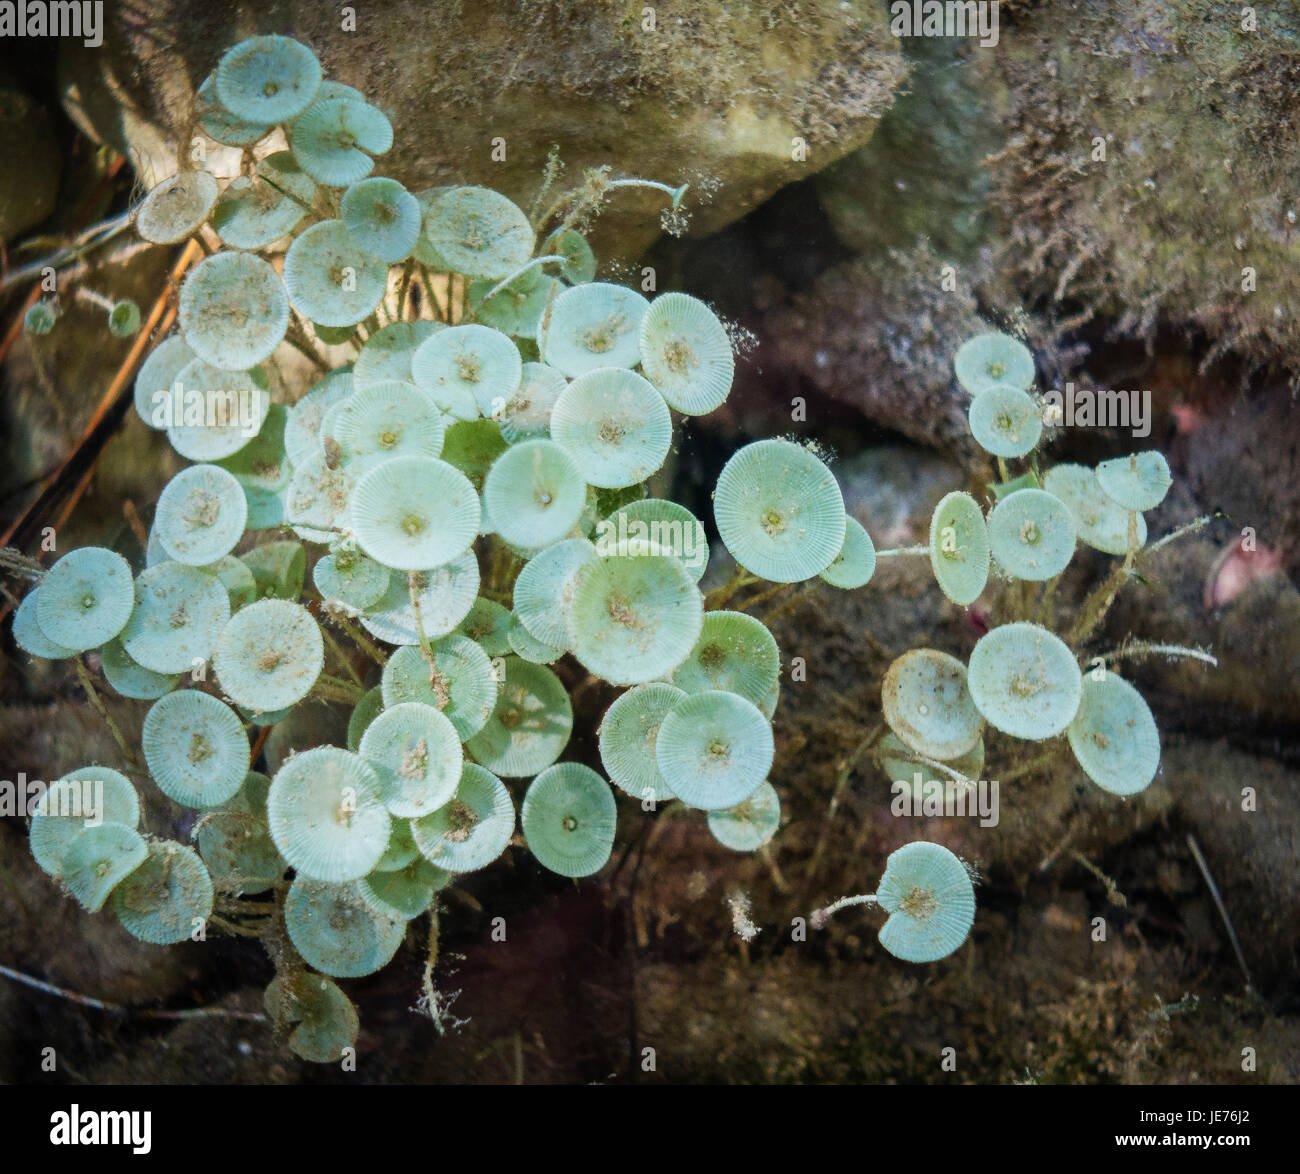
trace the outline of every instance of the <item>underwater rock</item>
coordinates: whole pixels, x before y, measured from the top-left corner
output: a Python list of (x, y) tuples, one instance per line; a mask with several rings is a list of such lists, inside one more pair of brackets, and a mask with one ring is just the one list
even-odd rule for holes
[(24, 93), (12, 89), (0, 90), (0, 154), (6, 162), (0, 177), (0, 241), (11, 240), (24, 231), (38, 224), (52, 212), (57, 195), (61, 170), (61, 158), (52, 122), (47, 112)]
[(771, 315), (763, 330), (764, 345), (826, 396), (857, 408), (868, 420), (971, 464), (983, 460), (967, 425), (967, 396), (954, 381), (952, 364), (953, 342), (991, 329), (980, 316), (971, 286), (963, 280), (952, 293), (941, 289), (941, 271), (945, 262), (924, 238), (910, 249), (890, 249), (882, 256), (849, 262), (825, 273), (814, 286)]
[(1237, 350), (1254, 361), (1294, 367), (1300, 360), (1300, 280), (1296, 191), (1300, 160), (1295, 94), (1300, 75), (1300, 31), (1293, 6), (1227, 7), (1200, 0), (1174, 6), (1089, 0), (1078, 5), (1039, 5), (1015, 12), (995, 52), (975, 52), (976, 64), (994, 84), (1010, 87), (1010, 108), (1002, 124), (1006, 144), (990, 161), (994, 181), (991, 204), (1008, 241), (998, 262), (1027, 294), (1090, 316), (1113, 316), (1121, 332), (1149, 340), (1162, 320), (1207, 334), (1216, 350)]
[(881, 257), (890, 249), (906, 248), (925, 235), (942, 259), (959, 265), (971, 262), (993, 229), (986, 200), (991, 180), (983, 158), (1002, 145), (996, 116), (1005, 100), (1005, 88), (976, 72), (981, 50), (962, 39), (919, 37), (903, 42), (911, 70), (904, 88), (884, 116), (869, 142), (820, 172), (814, 180), (820, 201), (840, 240), (859, 255)]
[[(189, 150), (192, 90), (215, 65), (220, 48), (257, 30), (292, 35), (312, 45), (333, 77), (360, 89), (389, 114), (401, 133), (380, 169), (416, 189), (447, 182), (487, 183), (528, 208), (535, 198), (550, 146), (557, 143), (569, 183), (578, 181), (583, 168), (610, 164), (618, 173), (696, 184), (691, 230), (706, 234), (742, 215), (785, 183), (816, 170), (867, 140), (906, 70), (883, 7), (821, 0), (800, 6), (715, 0), (703, 5), (671, 0), (651, 8), (574, 0), (540, 6), (509, 0), (438, 5), (435, 36), (411, 35), (428, 26), (428, 4), (407, 0), (356, 11), (309, 4), (287, 12), (250, 3), (199, 5), (170, 0), (153, 6), (145, 22), (130, 8), (109, 13), (105, 47), (80, 62), (78, 107), (102, 139), (128, 147), (146, 187), (171, 172), (177, 149)], [(604, 230), (622, 229), (623, 253), (634, 254), (651, 240), (661, 203), (637, 191), (622, 195)], [(91, 90), (114, 90), (112, 104)]]
[(842, 489), (847, 513), (866, 527), (878, 547), (906, 545), (925, 536), (934, 508), (946, 493), (964, 486), (965, 478), (959, 466), (923, 449), (901, 445), (875, 447), (835, 463), (834, 471)]
[[(1164, 769), (1177, 796), (1178, 813), (1194, 832), (1238, 934), (1247, 962), (1263, 990), (1294, 977), (1297, 962), (1296, 943), (1300, 941), (1300, 876), (1296, 869), (1296, 845), (1300, 840), (1300, 776), (1276, 760), (1235, 751), (1226, 743), (1191, 742), (1165, 749)], [(1224, 939), (1222, 967), (1236, 969), (1230, 946)], [(1244, 788), (1253, 789), (1253, 808), (1248, 810)]]

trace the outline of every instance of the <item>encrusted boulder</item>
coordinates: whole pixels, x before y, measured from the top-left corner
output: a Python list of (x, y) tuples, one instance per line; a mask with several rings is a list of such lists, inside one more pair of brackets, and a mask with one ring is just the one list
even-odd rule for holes
[[(416, 188), (445, 183), (487, 183), (528, 208), (537, 193), (550, 147), (556, 144), (572, 180), (586, 167), (609, 164), (620, 173), (695, 185), (697, 197), (713, 195), (693, 212), (692, 231), (708, 233), (742, 215), (784, 184), (830, 162), (866, 142), (906, 71), (898, 42), (889, 34), (887, 11), (873, 3), (818, 0), (804, 4), (668, 0), (652, 7), (601, 0), (563, 0), (542, 5), (513, 0), (438, 3), (400, 0), (378, 6), (204, 4), (159, 0), (144, 20), (131, 8), (109, 12), (105, 49), (88, 54), (75, 44), (65, 47), (65, 76), (82, 123), (129, 151), (146, 184), (172, 170), (177, 152), (190, 150), (192, 95), (226, 48), (249, 34), (272, 32), (296, 36), (316, 50), (330, 77), (358, 88), (394, 121), (397, 144), (377, 169)], [(629, 255), (654, 236), (659, 206), (650, 193), (623, 192), (608, 223), (631, 234), (621, 242)]]

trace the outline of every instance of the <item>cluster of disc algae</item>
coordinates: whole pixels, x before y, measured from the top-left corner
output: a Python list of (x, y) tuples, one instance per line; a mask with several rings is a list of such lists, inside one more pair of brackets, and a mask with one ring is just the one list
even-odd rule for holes
[[(1109, 652), (1092, 651), (1090, 643), (1118, 593), (1129, 581), (1139, 581), (1144, 554), (1202, 526), (1204, 517), (1148, 546), (1145, 513), (1162, 503), (1172, 483), (1167, 460), (1155, 449), (1109, 459), (1092, 468), (1070, 463), (1047, 465), (1041, 450), (1059, 421), (1048, 398), (1036, 394), (1034, 357), (1019, 339), (989, 332), (963, 342), (953, 359), (957, 381), (969, 395), (970, 432), (997, 465), (998, 475), (987, 484), (983, 502), (963, 490), (945, 495), (933, 512), (927, 544), (878, 554), (928, 556), (938, 587), (961, 608), (985, 599), (993, 626), (976, 642), (966, 662), (940, 649), (912, 649), (893, 660), (881, 684), (884, 729), (868, 744), (896, 793), (905, 792), (919, 811), (935, 796), (962, 801), (957, 811), (974, 811), (987, 777), (985, 732), (996, 731), (1016, 773), (1072, 778), (1078, 769), (1101, 790), (1124, 799), (1148, 789), (1160, 768), (1160, 741), (1156, 723), (1141, 693), (1111, 668), (1117, 660), (1157, 655), (1216, 661), (1199, 649), (1130, 639)], [(847, 905), (880, 905), (891, 914), (879, 934), (885, 949), (908, 961), (933, 961), (957, 950), (973, 926), (973, 889), (964, 863), (941, 846), (917, 841), (893, 853), (876, 894), (842, 898), (812, 915), (816, 925)], [(1058, 620), (1054, 591), (1082, 544), (1118, 560), (1069, 617)], [(1044, 747), (1038, 755), (1016, 755), (1016, 742)]]
[[(135, 382), (135, 410), (189, 462), (160, 494), (141, 568), (107, 548), (66, 553), (21, 601), (12, 632), (29, 655), (70, 660), (97, 701), (96, 669), (115, 694), (144, 703), (134, 738), (117, 729), (123, 770), (92, 765), (61, 780), (32, 824), (32, 847), (43, 867), (89, 910), (110, 905), (129, 932), (155, 945), (227, 931), (275, 941), (267, 1009), (301, 1057), (333, 1061), (355, 1044), (358, 1016), (336, 980), (374, 973), (394, 957), (415, 918), (428, 915), (436, 941), (439, 892), (518, 847), (562, 877), (590, 877), (611, 859), (622, 794), (645, 810), (673, 800), (696, 811), (722, 846), (759, 851), (779, 829), (780, 803), (770, 782), (781, 662), (775, 639), (759, 619), (706, 598), (699, 586), (709, 552), (702, 521), (646, 486), (668, 460), (679, 421), (718, 409), (731, 391), (735, 360), (729, 332), (706, 304), (681, 292), (653, 295), (597, 277), (597, 262), (580, 229), (623, 186), (646, 186), (680, 205), (687, 189), (597, 173), (532, 217), (494, 190), (463, 185), (413, 191), (373, 171), (394, 139), (388, 118), (354, 89), (326, 79), (312, 50), (284, 36), (258, 36), (232, 47), (197, 93), (196, 127), (213, 141), (244, 149), (240, 175), (225, 183), (193, 163), (149, 192), (134, 214), (138, 235), (160, 246), (198, 238), (206, 254), (179, 286), (176, 333), (155, 340)], [(742, 448), (718, 480), (714, 515), (724, 543), (748, 576), (859, 587), (872, 577), (875, 552), (824, 464), (803, 445), (779, 439)], [(350, 708), (346, 745), (314, 745), (289, 756), (270, 777), (257, 769), (266, 731), (313, 698)], [(599, 725), (600, 771), (564, 757), (575, 721), (567, 680), (583, 674), (622, 689)], [(194, 847), (142, 831), (136, 787), (149, 780), (175, 806)], [(293, 350), (317, 366), (318, 379), (300, 395), (292, 385)], [(33, 333), (54, 324), (43, 306), (29, 316)], [(98, 822), (79, 804), (98, 793)]]

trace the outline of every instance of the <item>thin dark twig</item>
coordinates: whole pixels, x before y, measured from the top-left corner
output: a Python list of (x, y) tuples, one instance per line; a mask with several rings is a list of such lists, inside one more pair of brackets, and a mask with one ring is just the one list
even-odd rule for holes
[(27, 986), (86, 1007), (144, 1018), (178, 1020), (208, 1017), (241, 1019), (266, 1023), (267, 1018), (263, 1013), (220, 1008), (196, 1008), (181, 1010), (158, 1010), (133, 1008), (83, 995), (14, 970), (0, 964), (0, 975)]

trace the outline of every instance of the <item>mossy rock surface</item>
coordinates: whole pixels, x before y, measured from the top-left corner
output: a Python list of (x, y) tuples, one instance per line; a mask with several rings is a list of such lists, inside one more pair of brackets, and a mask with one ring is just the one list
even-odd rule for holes
[(1295, 93), (1300, 82), (1300, 14), (1293, 5), (1255, 6), (1257, 30), (1242, 31), (1242, 8), (1197, 0), (1177, 5), (1093, 0), (1078, 5), (1040, 5), (1008, 22), (996, 52), (975, 55), (989, 86), (1008, 86), (1011, 100), (1002, 128), (1005, 146), (992, 162), (992, 204), (1008, 242), (1002, 259), (1022, 290), (1117, 318), (1122, 331), (1150, 339), (1161, 320), (1203, 332), (1218, 346), (1293, 369), (1300, 360), (1300, 201), (1300, 135)]
[[(188, 113), (193, 90), (216, 64), (221, 48), (257, 31), (292, 35), (314, 48), (331, 77), (356, 87), (392, 118), (398, 140), (378, 169), (417, 190), (434, 184), (477, 183), (493, 186), (528, 208), (536, 193), (549, 147), (558, 143), (570, 183), (580, 180), (583, 168), (609, 164), (617, 174), (701, 185), (704, 176), (722, 187), (693, 213), (691, 232), (708, 233), (738, 217), (789, 181), (806, 176), (865, 142), (907, 71), (898, 42), (889, 35), (887, 8), (864, 1), (813, 0), (798, 6), (769, 0), (672, 0), (652, 6), (608, 0), (568, 0), (540, 6), (519, 0), (461, 0), (431, 7), (423, 0), (404, 0), (357, 10), (355, 31), (347, 31), (335, 5), (195, 4), (165, 0), (153, 6), (147, 26), (106, 8), (106, 48), (90, 59), (70, 49), (65, 72), (79, 83), (75, 98), (82, 119), (102, 139), (128, 147), (147, 184), (172, 172), (177, 144), (189, 144)], [(601, 223), (632, 254), (653, 239), (663, 199), (630, 189)], [(497, 138), (504, 140), (505, 160), (493, 159)], [(806, 158), (797, 159), (796, 138), (806, 143)]]

